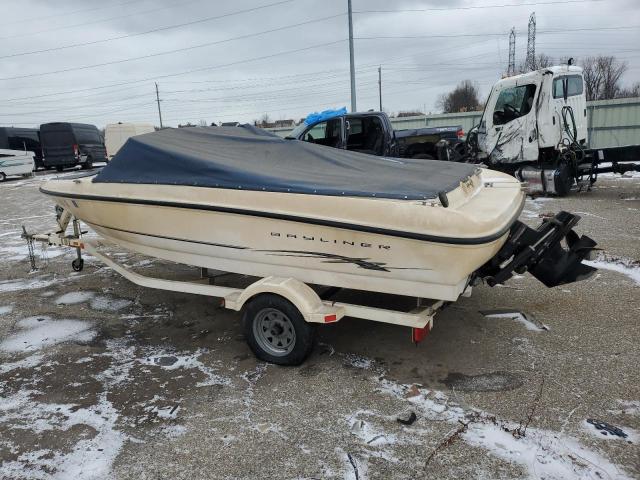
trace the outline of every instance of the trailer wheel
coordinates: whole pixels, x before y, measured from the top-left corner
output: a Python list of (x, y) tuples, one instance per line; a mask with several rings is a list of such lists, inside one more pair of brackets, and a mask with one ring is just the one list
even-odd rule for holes
[(77, 259), (74, 259), (72, 262), (72, 269), (77, 272), (79, 272), (83, 270), (84, 262), (85, 261), (81, 258)]
[(315, 331), (314, 326), (307, 323), (298, 309), (290, 302), (281, 296), (273, 294), (261, 294), (250, 300), (243, 310), (243, 324), (245, 336), (251, 349), (258, 358), (265, 361), (281, 365), (298, 365), (302, 363), (312, 350)]
[(4, 182), (6, 179), (6, 174), (4, 172), (0, 172), (0, 182)]

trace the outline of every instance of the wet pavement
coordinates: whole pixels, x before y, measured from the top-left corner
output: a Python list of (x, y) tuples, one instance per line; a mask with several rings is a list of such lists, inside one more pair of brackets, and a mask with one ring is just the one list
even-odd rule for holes
[[(582, 213), (578, 230), (595, 238), (602, 250), (594, 264), (602, 269), (587, 281), (547, 290), (526, 273), (497, 288), (481, 286), (440, 313), (428, 338), (414, 347), (408, 329), (350, 318), (318, 329), (318, 343), (311, 357), (300, 367), (279, 367), (256, 361), (243, 339), (239, 314), (222, 309), (216, 299), (137, 287), (88, 256), (82, 273), (70, 269), (73, 253), (60, 249), (36, 250), (38, 270), (30, 273), (27, 245), (20, 239), (21, 224), (34, 231), (54, 230), (53, 206), (37, 189), (50, 173), (32, 178), (0, 184), (0, 400), (0, 478), (15, 479), (131, 479), (256, 478), (289, 479), (334, 478), (359, 479), (465, 478), (620, 479), (640, 477), (640, 178), (603, 177), (592, 192), (576, 193), (567, 198), (529, 200), (521, 218), (536, 224), (545, 213), (565, 210)], [(142, 273), (180, 279), (192, 278), (196, 269), (114, 250), (118, 259)], [(233, 276), (220, 280), (232, 284), (243, 279)]]

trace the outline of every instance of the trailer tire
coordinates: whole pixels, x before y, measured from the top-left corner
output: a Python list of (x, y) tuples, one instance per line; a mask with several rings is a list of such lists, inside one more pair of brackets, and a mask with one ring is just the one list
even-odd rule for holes
[(0, 172), (0, 182), (4, 182), (6, 179), (6, 174), (4, 172)]
[(315, 327), (311, 324), (307, 323), (300, 311), (290, 302), (281, 296), (269, 293), (258, 295), (245, 304), (243, 311), (243, 328), (248, 345), (256, 356), (261, 360), (280, 365), (294, 366), (302, 363), (313, 349), (315, 333)]

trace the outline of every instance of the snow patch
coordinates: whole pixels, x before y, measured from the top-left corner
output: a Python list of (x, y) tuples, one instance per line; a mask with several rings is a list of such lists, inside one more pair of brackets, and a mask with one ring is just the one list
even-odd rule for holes
[(0, 281), (0, 293), (5, 293), (23, 290), (30, 290), (44, 288), (60, 281), (54, 278), (46, 279), (41, 277), (27, 280), (10, 280)]
[(398, 439), (396, 435), (387, 433), (384, 430), (375, 428), (371, 423), (359, 417), (374, 416), (373, 412), (365, 411), (360, 411), (346, 418), (349, 426), (351, 433), (360, 439), (365, 445), (376, 446), (389, 445), (398, 443)]
[(601, 255), (595, 260), (590, 261), (588, 260), (583, 260), (583, 264), (600, 269), (612, 271), (625, 275), (635, 282), (638, 285), (640, 285), (640, 263), (628, 259), (609, 257), (605, 255)]
[(30, 352), (61, 343), (70, 341), (79, 342), (87, 342), (93, 339), (96, 334), (92, 324), (86, 321), (62, 319), (57, 320), (47, 316), (35, 316), (22, 319), (15, 324), (19, 331), (3, 340), (0, 344), (0, 350), (7, 352)]
[(56, 472), (45, 477), (62, 479), (73, 478), (77, 480), (101, 479), (110, 477), (111, 467), (124, 443), (128, 438), (125, 434), (114, 429), (119, 418), (118, 412), (108, 400), (106, 392), (101, 394), (97, 403), (89, 408), (77, 408), (77, 405), (46, 403), (34, 400), (32, 396), (41, 392), (22, 390), (7, 399), (0, 399), (0, 409), (3, 413), (2, 417), (4, 422), (12, 422), (6, 428), (28, 429), (36, 433), (52, 430), (68, 430), (75, 426), (81, 425), (90, 427), (95, 433), (92, 438), (81, 439), (66, 453), (49, 450), (37, 450), (23, 453), (15, 460), (2, 463), (3, 478), (43, 478), (44, 472)]
[(372, 359), (354, 354), (346, 354), (345, 358), (347, 365), (351, 366), (355, 368), (366, 369), (370, 369), (374, 362)]
[(187, 430), (186, 426), (180, 425), (166, 425), (161, 428), (161, 432), (167, 437), (173, 439), (177, 438), (186, 434)]
[(71, 305), (76, 304), (83, 303), (91, 299), (95, 296), (95, 293), (90, 291), (80, 291), (76, 292), (69, 292), (59, 297), (54, 301), (58, 305)]
[[(0, 252), (0, 256), (5, 257), (4, 260), (9, 261), (17, 261), (25, 259), (29, 257), (29, 250), (26, 244), (18, 246), (9, 246), (5, 245)], [(38, 249), (34, 248), (34, 253), (42, 259), (42, 260), (54, 258), (70, 253), (66, 249), (49, 247), (45, 249), (40, 249), (40, 254), (38, 255)]]
[(114, 312), (122, 309), (127, 307), (133, 303), (133, 302), (127, 299), (115, 298), (107, 296), (99, 296), (92, 299), (90, 305), (92, 309), (97, 310), (110, 312)]
[(0, 306), (0, 316), (4, 315), (9, 314), (13, 311), (13, 305), (6, 305), (4, 306)]
[[(199, 349), (192, 353), (180, 353), (157, 349), (146, 352), (145, 358), (139, 358), (135, 360), (144, 365), (159, 367), (165, 370), (192, 369), (197, 369), (206, 376), (205, 380), (197, 383), (196, 387), (219, 385), (231, 385), (230, 380), (217, 374), (214, 369), (204, 364), (199, 358), (204, 354), (208, 352), (206, 349)], [(162, 359), (171, 358), (170, 362)]]
[(542, 324), (543, 326), (541, 327), (527, 318), (525, 315), (520, 312), (496, 312), (492, 313), (488, 312), (483, 314), (486, 318), (505, 319), (511, 319), (517, 322), (522, 324), (527, 330), (540, 332), (541, 331), (550, 330), (546, 325)]
[(607, 478), (619, 480), (631, 479), (617, 467), (599, 454), (588, 449), (571, 437), (554, 432), (532, 428), (527, 429), (526, 436), (517, 438), (511, 433), (504, 430), (501, 426), (490, 423), (471, 423), (468, 427), (467, 432), (462, 435), (463, 439), (471, 445), (488, 450), (491, 454), (509, 462), (520, 464), (527, 469), (531, 478), (543, 478), (549, 480)]
[(0, 375), (16, 369), (32, 369), (38, 366), (42, 363), (44, 356), (37, 354), (33, 354), (23, 359), (13, 362), (3, 362), (0, 365)]
[(617, 480), (631, 479), (621, 469), (599, 454), (587, 448), (571, 437), (557, 432), (528, 427), (525, 436), (514, 435), (517, 426), (498, 421), (494, 415), (475, 409), (465, 409), (450, 401), (444, 393), (420, 388), (414, 385), (401, 385), (382, 378), (380, 382), (380, 390), (412, 404), (419, 416), (435, 421), (444, 421), (457, 428), (462, 424), (467, 424), (467, 429), (459, 435), (468, 444), (485, 450), (491, 455), (522, 466), (527, 469), (530, 478), (543, 478), (547, 480), (607, 478)]

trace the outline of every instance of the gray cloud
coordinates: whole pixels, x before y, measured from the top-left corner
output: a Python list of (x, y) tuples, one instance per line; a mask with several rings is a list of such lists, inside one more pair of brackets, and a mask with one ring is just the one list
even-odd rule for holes
[[(0, 78), (30, 75), (17, 80), (0, 80), (0, 124), (30, 125), (49, 121), (76, 120), (102, 125), (118, 121), (157, 121), (154, 81), (160, 85), (165, 123), (233, 120), (250, 121), (267, 112), (271, 118), (301, 118), (312, 110), (349, 105), (346, 0), (296, 0), (284, 4), (214, 20), (148, 34), (55, 51), (0, 59)], [(624, 83), (638, 81), (640, 30), (631, 28), (554, 33), (549, 30), (636, 26), (640, 21), (640, 4), (632, 0), (604, 1), (512, 7), (388, 13), (356, 13), (354, 20), (355, 37), (447, 35), (506, 32), (504, 36), (357, 40), (355, 45), (359, 110), (377, 107), (377, 66), (382, 64), (384, 107), (390, 111), (415, 108), (433, 110), (437, 96), (468, 77), (478, 83), (484, 95), (506, 68), (509, 29), (514, 25), (518, 31), (516, 60), (523, 61), (526, 44), (526, 30), (529, 13), (535, 9), (538, 29), (537, 50), (555, 57), (614, 54), (630, 64)], [(277, 0), (253, 0), (218, 2), (203, 0), (110, 0), (68, 0), (61, 2), (25, 0), (4, 5), (5, 21), (0, 43), (0, 56), (122, 36), (270, 4)], [(353, 0), (354, 10), (435, 9), (481, 5), (475, 2)], [(50, 75), (38, 74), (143, 56), (251, 34), (290, 25), (287, 29), (175, 53)], [(292, 25), (334, 15), (340, 16), (301, 26)], [(486, 4), (511, 3), (506, 0), (487, 0)], [(337, 43), (315, 48), (310, 47), (331, 42)]]

